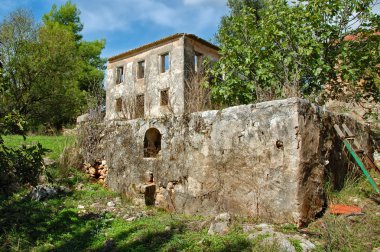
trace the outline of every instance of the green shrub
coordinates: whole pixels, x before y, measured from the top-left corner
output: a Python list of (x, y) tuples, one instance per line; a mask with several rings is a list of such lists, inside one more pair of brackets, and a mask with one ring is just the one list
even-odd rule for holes
[(15, 113), (0, 117), (0, 194), (9, 194), (20, 186), (25, 184), (36, 185), (43, 168), (43, 156), (48, 150), (43, 148), (41, 144), (29, 146), (22, 145), (20, 148), (10, 148), (5, 145), (1, 135), (5, 134), (14, 133), (23, 134), (25, 126), (25, 122), (22, 117)]

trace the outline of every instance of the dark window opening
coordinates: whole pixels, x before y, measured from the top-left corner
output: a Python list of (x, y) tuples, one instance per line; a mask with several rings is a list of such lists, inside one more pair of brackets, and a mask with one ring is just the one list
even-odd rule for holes
[(122, 100), (123, 99), (120, 98), (116, 99), (116, 110), (115, 108), (116, 112), (121, 112), (122, 110)]
[(137, 78), (142, 79), (140, 78), (144, 78), (145, 74), (145, 61), (141, 61), (139, 62), (138, 63), (137, 74)]
[(160, 65), (161, 73), (163, 73), (169, 70), (170, 66), (169, 59), (169, 53), (167, 53), (160, 56), (160, 62), (161, 60)]
[(167, 106), (169, 103), (169, 90), (167, 89), (165, 90), (161, 90), (160, 95), (160, 105), (163, 106)]
[(199, 72), (201, 70), (202, 66), (202, 54), (197, 52), (195, 52), (194, 57), (194, 68), (195, 72)]
[(159, 152), (161, 149), (161, 136), (162, 136), (158, 129), (154, 128), (151, 128), (146, 131), (144, 139), (144, 157), (156, 157)]
[(135, 116), (136, 118), (140, 118), (144, 117), (144, 96), (142, 93), (141, 95), (137, 95), (136, 98)]
[(116, 71), (117, 73), (116, 84), (119, 84), (123, 82), (124, 80), (124, 76), (123, 69), (124, 71), (123, 67), (117, 67)]

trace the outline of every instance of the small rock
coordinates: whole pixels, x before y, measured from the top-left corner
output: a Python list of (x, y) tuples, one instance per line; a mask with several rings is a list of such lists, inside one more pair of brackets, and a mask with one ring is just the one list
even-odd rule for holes
[(273, 227), (271, 225), (264, 223), (262, 223), (255, 226), (255, 227), (262, 230), (273, 230)]
[(58, 189), (59, 192), (62, 193), (70, 193), (72, 190), (69, 188), (65, 186), (59, 186)]
[(30, 193), (29, 194), (32, 200), (41, 201), (52, 197), (58, 194), (57, 190), (54, 187), (46, 185), (39, 185), (35, 187), (34, 187)]
[(75, 188), (75, 190), (79, 190), (77, 191), (83, 190), (84, 186), (84, 184), (82, 183), (81, 183), (77, 184), (77, 186)]
[(304, 239), (302, 239), (301, 238), (300, 243), (301, 248), (302, 246), (303, 252), (308, 252), (313, 251), (316, 247), (313, 243), (308, 240)]
[(253, 240), (257, 238), (258, 236), (265, 235), (273, 235), (276, 233), (272, 230), (268, 229), (264, 229), (264, 230), (253, 233), (249, 235), (247, 239), (249, 240)]
[(229, 222), (231, 221), (231, 217), (229, 213), (223, 213), (219, 214), (219, 215), (215, 217), (215, 221), (224, 221)]
[(45, 166), (51, 166), (57, 163), (56, 162), (56, 161), (50, 158), (46, 157), (43, 158), (43, 164), (44, 162)]
[(172, 182), (168, 182), (167, 187), (165, 187), (169, 190), (174, 189), (174, 184)]
[(84, 209), (86, 207), (82, 205), (78, 205), (78, 207), (76, 208), (80, 209)]
[(255, 225), (251, 224), (244, 224), (242, 225), (243, 231), (244, 233), (248, 233), (254, 230), (255, 230)]
[(115, 207), (116, 204), (112, 201), (108, 201), (110, 202), (107, 202), (107, 206), (110, 207)]
[(139, 212), (141, 213), (137, 213), (136, 216), (137, 218), (141, 218), (145, 216), (144, 212)]
[(138, 218), (134, 217), (130, 217), (124, 220), (129, 221), (130, 221), (130, 222), (135, 220)]
[(209, 236), (210, 235), (219, 234), (225, 234), (229, 231), (228, 224), (227, 222), (217, 222), (215, 223), (211, 223), (210, 227), (208, 231)]
[(96, 202), (92, 204), (91, 203), (90, 207), (95, 208), (99, 208), (100, 207), (100, 203), (98, 202)]
[(288, 252), (296, 252), (295, 248), (294, 247), (289, 240), (282, 236), (276, 235), (278, 236), (269, 237), (265, 238), (262, 242), (262, 244), (269, 246), (277, 247), (278, 245), (279, 251)]
[(170, 226), (166, 226), (165, 229), (165, 231), (170, 231), (171, 229), (171, 227)]

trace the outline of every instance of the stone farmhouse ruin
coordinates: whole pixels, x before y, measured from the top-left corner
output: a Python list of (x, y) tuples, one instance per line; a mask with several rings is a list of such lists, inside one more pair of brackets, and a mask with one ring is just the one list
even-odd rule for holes
[(370, 139), (364, 127), (347, 117), (333, 115), (302, 99), (294, 98), (230, 107), (225, 109), (194, 112), (188, 108), (188, 100), (194, 97), (186, 83), (197, 86), (197, 81), (187, 81), (202, 71), (202, 62), (205, 57), (211, 62), (218, 59), (218, 47), (191, 34), (176, 34), (110, 58), (107, 68), (106, 111), (105, 121), (97, 126), (99, 138), (95, 149), (90, 149), (88, 144), (82, 144), (82, 152), (87, 162), (101, 157), (106, 160), (109, 168), (105, 183), (109, 188), (122, 193), (142, 204), (156, 205), (165, 209), (183, 213), (209, 215), (226, 212), (238, 215), (250, 216), (277, 223), (295, 223), (302, 226), (314, 219), (326, 206), (323, 183), (328, 170), (332, 171), (333, 180), (340, 183), (348, 162), (341, 157), (341, 142), (334, 132), (333, 123), (347, 123), (358, 135), (358, 139), (365, 145)]

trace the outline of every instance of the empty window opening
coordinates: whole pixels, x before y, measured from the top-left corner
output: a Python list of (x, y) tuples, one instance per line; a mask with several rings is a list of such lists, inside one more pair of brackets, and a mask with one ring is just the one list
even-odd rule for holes
[(137, 78), (142, 79), (140, 78), (144, 78), (145, 74), (145, 61), (140, 61), (139, 63), (138, 61), (137, 74)]
[(162, 136), (158, 129), (154, 128), (151, 128), (146, 131), (144, 139), (144, 157), (156, 157), (159, 152), (161, 149), (161, 136)]
[(136, 118), (140, 118), (144, 117), (144, 96), (142, 93), (141, 95), (137, 95), (136, 98), (135, 116)]
[(160, 105), (163, 106), (167, 106), (169, 103), (169, 93), (168, 91), (170, 90), (166, 89), (165, 90), (161, 90), (160, 93)]
[(161, 72), (162, 73), (163, 73), (169, 70), (170, 66), (169, 57), (169, 53), (166, 53), (160, 56), (160, 58), (161, 64), (160, 62), (161, 68), (160, 66)]
[(116, 99), (116, 110), (115, 108), (116, 112), (121, 112), (122, 110), (122, 100), (123, 99), (120, 98)]
[(123, 67), (117, 67), (116, 72), (117, 73), (116, 84), (119, 84), (123, 82), (124, 80), (124, 76), (123, 69), (124, 71)]
[(202, 62), (202, 54), (197, 52), (195, 52), (194, 57), (194, 68), (195, 72), (199, 72), (201, 70)]

